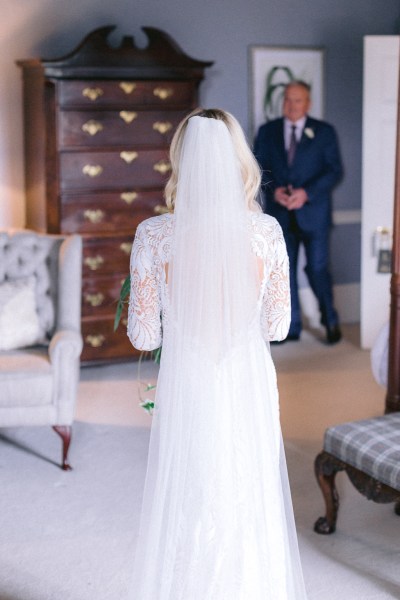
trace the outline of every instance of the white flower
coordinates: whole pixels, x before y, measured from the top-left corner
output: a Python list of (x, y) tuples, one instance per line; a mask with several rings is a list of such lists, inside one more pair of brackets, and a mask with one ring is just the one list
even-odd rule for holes
[(313, 139), (315, 136), (314, 130), (311, 128), (308, 127), (304, 129), (304, 133), (309, 139)]

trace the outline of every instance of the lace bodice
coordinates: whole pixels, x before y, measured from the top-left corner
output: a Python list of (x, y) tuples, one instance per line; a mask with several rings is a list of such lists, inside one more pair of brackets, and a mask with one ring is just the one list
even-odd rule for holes
[[(130, 271), (131, 275), (131, 288), (128, 315), (127, 333), (134, 347), (140, 350), (152, 350), (162, 345), (162, 329), (168, 326), (168, 293), (165, 272), (165, 268), (170, 260), (174, 217), (171, 213), (150, 218), (142, 222), (137, 229), (131, 255)], [(249, 225), (253, 252), (263, 263), (263, 279), (261, 284), (259, 301), (260, 309), (260, 324), (264, 338), (268, 341), (279, 341), (286, 337), (290, 322), (290, 304), (289, 267), (285, 244), (280, 226), (273, 217), (259, 213), (249, 213)]]

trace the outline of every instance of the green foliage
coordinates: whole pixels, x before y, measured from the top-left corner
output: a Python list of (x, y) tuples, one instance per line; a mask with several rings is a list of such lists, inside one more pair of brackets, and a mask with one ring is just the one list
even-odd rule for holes
[(154, 402), (149, 400), (146, 400), (140, 403), (140, 405), (141, 407), (151, 415), (152, 415), (154, 408)]
[(114, 322), (114, 331), (116, 331), (119, 325), (125, 305), (127, 305), (129, 301), (129, 298), (131, 279), (129, 274), (124, 281), (121, 288), (116, 310)]
[(146, 388), (145, 389), (146, 393), (148, 391), (150, 391), (156, 388), (156, 385), (151, 384), (147, 384)]
[[(138, 363), (138, 370), (139, 390), (140, 406), (151, 415), (154, 409), (154, 402), (149, 399), (142, 399), (140, 387), (142, 384), (140, 380), (141, 378), (141, 365), (144, 358), (148, 355), (156, 364), (160, 363), (162, 347), (150, 352), (144, 351), (141, 352)], [(131, 285), (131, 279), (129, 274), (123, 282), (120, 292), (115, 315), (114, 324), (114, 331), (116, 331), (121, 320), (124, 309), (129, 302), (129, 297)], [(145, 393), (156, 389), (156, 385), (150, 384), (146, 384), (144, 391)]]
[[(161, 356), (161, 347), (151, 352), (142, 351), (139, 358), (138, 365), (138, 389), (140, 401), (139, 404), (145, 411), (152, 415), (154, 410), (155, 405), (154, 401), (148, 398), (143, 399), (142, 394), (141, 387), (143, 384), (141, 380), (141, 367), (143, 359), (148, 355), (155, 363), (159, 364)], [(156, 389), (156, 384), (147, 383), (144, 389), (144, 393), (152, 391)]]
[(155, 363), (160, 364), (161, 357), (162, 347), (159, 347), (159, 348), (153, 351), (152, 352), (152, 357)]

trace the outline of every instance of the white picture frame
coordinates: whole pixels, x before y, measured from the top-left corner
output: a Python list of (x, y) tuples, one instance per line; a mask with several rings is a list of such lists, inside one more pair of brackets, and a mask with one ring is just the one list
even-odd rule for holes
[(324, 47), (304, 47), (251, 45), (249, 49), (249, 117), (250, 135), (253, 140), (259, 127), (267, 121), (281, 116), (284, 86), (292, 80), (304, 80), (311, 88), (311, 101), (310, 115), (316, 118), (322, 118), (324, 111), (324, 87), (323, 83), (324, 69)]

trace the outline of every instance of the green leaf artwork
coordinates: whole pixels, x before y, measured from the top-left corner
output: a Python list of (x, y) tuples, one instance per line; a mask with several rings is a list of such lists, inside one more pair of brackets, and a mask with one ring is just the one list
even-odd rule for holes
[(300, 78), (294, 75), (294, 73), (292, 69), (287, 66), (272, 66), (266, 76), (265, 91), (263, 101), (263, 109), (266, 121), (276, 118), (281, 116), (284, 91), (287, 84)]

